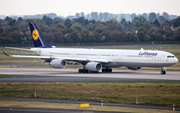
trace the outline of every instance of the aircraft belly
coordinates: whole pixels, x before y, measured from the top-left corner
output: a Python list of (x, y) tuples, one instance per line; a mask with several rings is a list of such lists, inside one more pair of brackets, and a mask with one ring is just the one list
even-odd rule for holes
[(150, 62), (152, 63), (148, 62), (118, 62), (119, 65), (128, 67), (132, 66), (139, 67), (167, 67), (175, 64), (173, 63), (154, 63)]
[(121, 67), (122, 66), (115, 62), (111, 62), (109, 63), (102, 63), (102, 67), (109, 68), (117, 67)]

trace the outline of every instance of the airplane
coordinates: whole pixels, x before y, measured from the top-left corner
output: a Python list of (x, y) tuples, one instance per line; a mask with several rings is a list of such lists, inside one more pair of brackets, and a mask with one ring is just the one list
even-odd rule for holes
[[(20, 55), (11, 55), (12, 57), (33, 58), (38, 58), (44, 60), (49, 63), (50, 66), (54, 68), (65, 68), (68, 62), (72, 62), (83, 65), (83, 68), (78, 70), (79, 73), (82, 73), (99, 72), (101, 69), (103, 73), (110, 73), (112, 72), (112, 68), (120, 67), (124, 66), (131, 70), (141, 70), (143, 66), (144, 67), (150, 67), (161, 68), (161, 74), (166, 74), (166, 67), (172, 66), (178, 62), (178, 59), (172, 54), (168, 52), (155, 50), (143, 50), (143, 48), (140, 49), (142, 50), (126, 50), (98, 49), (94, 49), (90, 48), (86, 49), (78, 48), (57, 48), (54, 46), (50, 46), (47, 42), (38, 28), (35, 23), (29, 23), (30, 28), (33, 41), (34, 45), (35, 48), (28, 49), (16, 48), (9, 47), (9, 48), (36, 52), (41, 56)], [(4, 54), (9, 56), (10, 55), (4, 52), (3, 51)]]

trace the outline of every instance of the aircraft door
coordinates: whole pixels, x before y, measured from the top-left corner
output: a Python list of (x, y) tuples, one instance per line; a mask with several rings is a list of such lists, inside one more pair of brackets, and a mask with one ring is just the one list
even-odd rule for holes
[(119, 53), (118, 58), (119, 56), (119, 60), (122, 60), (123, 56), (123, 52)]
[(159, 54), (157, 60), (157, 61), (161, 61), (162, 57), (162, 54)]

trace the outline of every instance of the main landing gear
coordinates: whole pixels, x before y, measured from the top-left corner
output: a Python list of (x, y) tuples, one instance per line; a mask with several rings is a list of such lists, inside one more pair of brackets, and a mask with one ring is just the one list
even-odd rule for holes
[(89, 71), (85, 69), (79, 69), (78, 72), (81, 73), (88, 73)]
[(161, 70), (163, 70), (159, 73), (161, 73), (161, 75), (167, 74), (166, 73), (167, 68), (166, 67), (162, 67)]
[(106, 68), (101, 70), (103, 71), (101, 72), (106, 73), (111, 73), (112, 71), (111, 67), (110, 69)]
[(81, 73), (98, 73), (98, 71), (90, 71), (86, 69), (79, 69), (78, 72)]

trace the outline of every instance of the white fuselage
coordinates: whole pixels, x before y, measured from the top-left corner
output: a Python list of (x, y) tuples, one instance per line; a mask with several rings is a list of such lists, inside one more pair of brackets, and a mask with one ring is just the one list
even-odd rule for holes
[(110, 61), (109, 63), (102, 63), (102, 67), (106, 67), (108, 68), (125, 66), (128, 67), (165, 67), (173, 65), (177, 63), (178, 61), (178, 59), (172, 54), (168, 52), (163, 51), (141, 50), (122, 50), (104, 49), (81, 49), (63, 48), (32, 48), (40, 50), (39, 54), (42, 56), (60, 57), (67, 58), (86, 58), (87, 60), (90, 59), (97, 59), (101, 60), (102, 59), (106, 59)]

